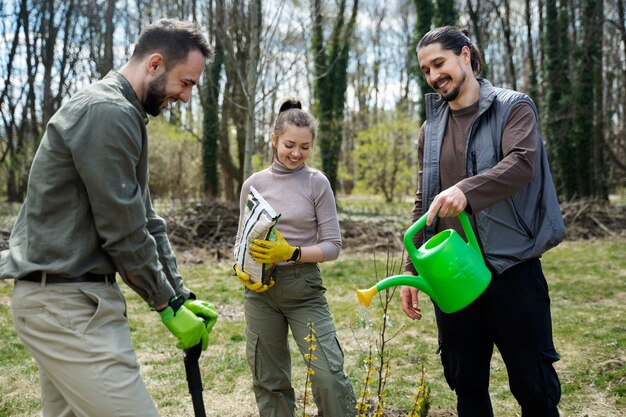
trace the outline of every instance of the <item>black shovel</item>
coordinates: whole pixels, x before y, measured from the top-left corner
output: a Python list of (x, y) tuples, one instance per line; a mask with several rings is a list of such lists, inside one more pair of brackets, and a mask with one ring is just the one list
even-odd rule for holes
[(199, 365), (198, 361), (202, 351), (200, 342), (200, 344), (188, 349), (183, 350), (183, 354), (187, 381), (192, 400), (195, 417), (206, 417), (206, 415), (202, 393), (203, 389)]

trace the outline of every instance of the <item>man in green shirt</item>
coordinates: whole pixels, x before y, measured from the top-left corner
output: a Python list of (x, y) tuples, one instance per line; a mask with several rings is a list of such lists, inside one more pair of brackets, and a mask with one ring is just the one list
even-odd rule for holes
[(188, 101), (212, 51), (202, 33), (192, 24), (174, 20), (162, 20), (148, 26), (140, 35), (131, 58), (119, 72), (112, 71), (102, 80), (84, 88), (67, 101), (50, 120), (32, 164), (26, 198), (12, 231), (9, 250), (2, 252), (0, 259), (0, 277), (16, 279), (12, 300), (12, 314), (16, 331), (39, 364), (43, 417), (100, 416), (159, 416), (139, 373), (139, 368), (131, 343), (125, 300), (116, 282), (116, 273), (153, 308), (184, 349), (200, 344), (206, 350), (209, 332), (217, 319), (215, 306), (197, 299), (183, 283), (166, 232), (166, 223), (153, 211), (148, 185), (148, 140), (146, 130), (147, 114), (156, 116), (171, 102)]

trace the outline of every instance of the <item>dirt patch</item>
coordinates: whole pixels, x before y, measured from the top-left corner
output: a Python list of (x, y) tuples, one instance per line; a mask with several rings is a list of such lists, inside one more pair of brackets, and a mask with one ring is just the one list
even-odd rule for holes
[(430, 417), (456, 417), (458, 413), (454, 410), (448, 409), (430, 409), (428, 415)]

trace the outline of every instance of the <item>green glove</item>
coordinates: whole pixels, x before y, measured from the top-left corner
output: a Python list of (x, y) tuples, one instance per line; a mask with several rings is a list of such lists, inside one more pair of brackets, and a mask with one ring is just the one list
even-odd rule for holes
[(292, 246), (284, 239), (281, 233), (277, 229), (276, 234), (276, 241), (272, 241), (257, 239), (256, 238), (250, 246), (250, 251), (255, 261), (262, 263), (273, 263), (289, 261), (290, 262), (298, 262), (301, 257), (301, 248)]
[(244, 286), (252, 291), (259, 292), (263, 292), (274, 286), (275, 282), (272, 277), (269, 284), (263, 284), (261, 281), (257, 282), (252, 282), (250, 278), (249, 274), (240, 269), (239, 264), (234, 264), (233, 267), (239, 280)]
[(208, 333), (211, 333), (212, 329), (216, 322), (218, 318), (218, 314), (215, 306), (207, 301), (198, 300), (194, 297), (186, 300), (183, 305), (189, 310), (197, 316), (202, 318), (205, 322), (205, 327)]
[(184, 305), (185, 301), (183, 297), (175, 297), (169, 303), (167, 307), (159, 312), (162, 321), (165, 325), (179, 341), (177, 347), (181, 349), (188, 349), (202, 342), (202, 350), (206, 349), (208, 345), (208, 332), (202, 319), (197, 316)]

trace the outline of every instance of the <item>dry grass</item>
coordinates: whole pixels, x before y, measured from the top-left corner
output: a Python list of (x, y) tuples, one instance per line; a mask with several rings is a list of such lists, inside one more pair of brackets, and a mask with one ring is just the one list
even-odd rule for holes
[[(614, 417), (626, 414), (625, 384), (626, 380), (626, 264), (625, 239), (605, 239), (590, 241), (566, 242), (547, 254), (543, 261), (552, 296), (555, 342), (562, 359), (556, 366), (563, 384), (562, 412), (565, 417)], [(221, 316), (212, 334), (211, 343), (200, 359), (204, 385), (204, 399), (208, 415), (223, 417), (257, 416), (249, 371), (245, 358), (245, 344), (241, 286), (230, 274), (230, 264), (215, 260), (210, 253), (195, 250), (178, 253), (187, 284), (201, 297), (211, 300), (218, 306)], [(420, 363), (425, 363), (431, 385), (431, 416), (454, 416), (454, 395), (445, 384), (436, 350), (436, 329), (432, 308), (427, 300), (423, 300), (424, 317), (420, 323), (410, 322), (400, 310), (398, 298), (389, 311), (395, 329), (402, 329), (388, 347), (392, 357), (392, 375), (388, 385), (388, 417), (406, 415), (416, 384)], [(180, 417), (194, 415), (184, 376), (182, 354), (174, 347), (175, 343), (156, 315), (126, 286), (121, 286), (128, 299), (130, 323), (143, 377), (163, 416)], [(376, 302), (365, 312), (357, 305), (354, 289), (372, 285), (385, 269), (384, 263), (379, 260), (375, 271), (372, 257), (357, 253), (344, 253), (340, 260), (327, 264), (322, 268), (329, 299), (346, 357), (346, 369), (358, 392), (363, 375), (361, 366), (364, 348), (376, 335), (374, 331), (365, 331), (359, 324), (359, 315), (367, 314), (375, 326), (380, 311)], [(11, 281), (0, 284), (0, 330), (3, 334), (0, 344), (0, 417), (29, 417), (39, 415), (39, 392), (36, 366), (15, 335), (9, 317), (9, 300), (12, 285)], [(520, 416), (520, 410), (508, 390), (505, 368), (497, 353), (493, 358), (491, 394), (497, 416)], [(297, 395), (302, 396), (305, 367), (292, 342), (293, 376)]]

